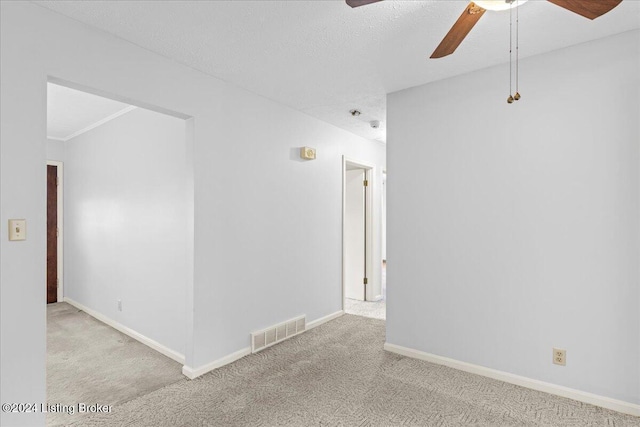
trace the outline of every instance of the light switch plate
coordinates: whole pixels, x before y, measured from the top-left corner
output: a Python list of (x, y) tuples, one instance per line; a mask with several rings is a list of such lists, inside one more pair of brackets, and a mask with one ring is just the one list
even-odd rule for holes
[(26, 219), (9, 219), (9, 241), (21, 241), (26, 240)]

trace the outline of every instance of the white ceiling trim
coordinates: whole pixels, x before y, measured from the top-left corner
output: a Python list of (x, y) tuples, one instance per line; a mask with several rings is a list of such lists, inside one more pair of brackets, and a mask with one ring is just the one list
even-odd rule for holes
[(112, 120), (125, 114), (138, 108), (138, 107), (130, 105), (125, 108), (90, 125), (67, 136), (62, 138), (48, 136), (48, 139), (65, 142), (82, 134), (87, 132)]

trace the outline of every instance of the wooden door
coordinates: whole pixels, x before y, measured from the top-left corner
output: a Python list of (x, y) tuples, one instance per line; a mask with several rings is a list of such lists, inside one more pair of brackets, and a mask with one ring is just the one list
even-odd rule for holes
[(47, 303), (53, 303), (57, 302), (58, 283), (58, 275), (57, 266), (58, 262), (57, 243), (58, 226), (57, 221), (58, 204), (57, 197), (57, 166), (47, 165)]

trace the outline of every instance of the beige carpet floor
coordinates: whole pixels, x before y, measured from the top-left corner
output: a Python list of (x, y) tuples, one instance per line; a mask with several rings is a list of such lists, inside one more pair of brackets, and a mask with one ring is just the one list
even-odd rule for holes
[(247, 357), (191, 381), (183, 380), (116, 406), (113, 413), (97, 415), (79, 421), (76, 426), (346, 426), (633, 426), (640, 426), (640, 419), (571, 400), (554, 396), (430, 363), (404, 357), (384, 351), (385, 321), (351, 315), (344, 316), (256, 354)]
[[(47, 401), (50, 406), (58, 404), (77, 407), (78, 403), (110, 405), (119, 405), (185, 378), (181, 373), (182, 366), (176, 362), (125, 335), (66, 303), (47, 304)], [(86, 415), (49, 412), (46, 417), (48, 426), (65, 425), (86, 418)]]
[(379, 319), (386, 319), (386, 300), (374, 301), (362, 301), (346, 298), (345, 299), (345, 313), (350, 314)]

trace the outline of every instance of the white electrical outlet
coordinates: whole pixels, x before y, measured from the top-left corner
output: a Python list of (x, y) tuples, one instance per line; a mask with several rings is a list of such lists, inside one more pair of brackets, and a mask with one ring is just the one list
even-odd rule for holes
[(118, 311), (122, 311), (122, 302), (121, 300), (117, 300), (117, 303)]
[(553, 363), (557, 365), (566, 366), (566, 350), (562, 349), (553, 348)]

